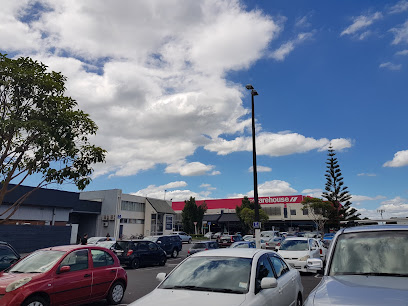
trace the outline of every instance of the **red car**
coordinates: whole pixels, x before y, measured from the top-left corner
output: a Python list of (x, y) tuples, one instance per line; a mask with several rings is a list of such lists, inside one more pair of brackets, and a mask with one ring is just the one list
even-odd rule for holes
[(0, 305), (46, 306), (53, 305), (75, 305), (107, 299), (110, 304), (119, 304), (123, 298), (127, 283), (127, 273), (120, 265), (118, 258), (112, 251), (102, 247), (86, 245), (70, 245), (46, 248), (34, 252), (21, 260), (5, 271), (0, 273)]

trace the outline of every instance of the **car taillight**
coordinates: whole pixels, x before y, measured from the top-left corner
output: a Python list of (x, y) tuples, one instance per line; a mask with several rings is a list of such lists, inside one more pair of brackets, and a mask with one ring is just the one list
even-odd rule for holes
[(280, 243), (277, 243), (276, 246), (280, 246)]
[(205, 248), (205, 250), (208, 250), (208, 248)]
[(322, 253), (322, 249), (320, 249), (320, 255), (322, 255), (323, 251)]
[(128, 250), (127, 255), (128, 256), (130, 256), (133, 252), (133, 250)]
[(190, 250), (188, 250), (188, 254), (190, 254)]

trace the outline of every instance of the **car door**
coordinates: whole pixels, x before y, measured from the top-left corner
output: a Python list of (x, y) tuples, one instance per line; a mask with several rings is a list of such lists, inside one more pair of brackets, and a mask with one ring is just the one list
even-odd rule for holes
[(118, 267), (114, 267), (114, 260), (112, 256), (108, 252), (100, 250), (91, 250), (92, 266), (93, 282), (91, 292), (91, 298), (100, 297), (104, 297), (107, 293), (111, 285), (116, 277)]
[(150, 256), (149, 245), (148, 241), (145, 241), (141, 242), (135, 243), (135, 247), (137, 250), (135, 248), (135, 253), (137, 252), (137, 256), (139, 259), (141, 264), (144, 265), (148, 265), (152, 263), (152, 260)]
[(148, 242), (149, 255), (149, 259), (151, 264), (158, 264), (162, 253), (159, 248), (158, 245), (153, 242)]
[(264, 277), (275, 277), (274, 271), (266, 253), (259, 258), (257, 265), (257, 270), (255, 278), (255, 295), (253, 300), (252, 300), (250, 305), (261, 305), (265, 306), (270, 305), (290, 305), (285, 303), (284, 297), (281, 292), (282, 290), (281, 286), (278, 285), (276, 288), (260, 289), (261, 281)]
[[(86, 301), (90, 298), (92, 281), (92, 273), (89, 267), (89, 262), (88, 249), (82, 249), (80, 250), (73, 251), (66, 255), (61, 262), (54, 278), (50, 297), (51, 299), (51, 304), (55, 305), (59, 305), (71, 303), (78, 303)], [(70, 266), (70, 271), (60, 273), (60, 269), (64, 266)]]
[(315, 239), (309, 239), (309, 243), (310, 255), (311, 258), (320, 258), (320, 250), (318, 245)]
[(278, 287), (282, 288), (280, 293), (284, 301), (284, 305), (290, 305), (295, 303), (297, 298), (296, 278), (298, 272), (294, 269), (290, 269), (288, 266), (280, 256), (276, 254), (270, 254), (269, 257), (272, 263), (278, 283)]

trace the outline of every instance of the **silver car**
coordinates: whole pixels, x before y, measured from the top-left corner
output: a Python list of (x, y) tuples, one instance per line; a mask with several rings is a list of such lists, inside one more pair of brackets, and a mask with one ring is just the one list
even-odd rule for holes
[[(319, 284), (310, 294), (305, 302), (306, 306), (316, 305), (408, 305), (408, 226), (398, 225), (385, 225), (381, 226), (372, 226), (348, 228), (339, 231), (333, 239), (327, 258), (327, 262), (322, 280)], [(308, 268), (318, 270), (323, 267), (322, 260), (318, 259), (308, 259)]]

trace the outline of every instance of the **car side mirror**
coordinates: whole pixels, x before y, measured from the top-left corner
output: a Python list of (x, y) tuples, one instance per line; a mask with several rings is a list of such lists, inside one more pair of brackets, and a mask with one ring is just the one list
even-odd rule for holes
[(323, 262), (321, 259), (315, 258), (309, 258), (311, 259), (307, 259), (307, 269), (311, 271), (315, 271), (322, 274), (323, 272)]
[(161, 244), (163, 242), (161, 241), (157, 241), (158, 244)]
[(59, 273), (63, 273), (71, 271), (70, 270), (70, 266), (62, 266), (59, 271)]
[(264, 277), (261, 281), (261, 289), (263, 289), (276, 288), (278, 284), (276, 278), (270, 277)]
[(162, 272), (163, 273), (158, 273), (156, 277), (156, 281), (157, 279), (160, 283), (161, 282), (165, 279), (166, 275), (166, 273)]

